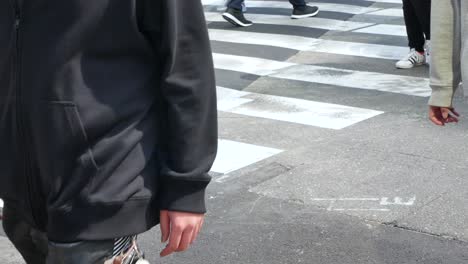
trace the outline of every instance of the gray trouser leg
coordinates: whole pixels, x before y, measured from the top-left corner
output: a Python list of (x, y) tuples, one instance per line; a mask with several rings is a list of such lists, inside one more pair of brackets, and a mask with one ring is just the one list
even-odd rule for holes
[(468, 2), (465, 0), (461, 2), (460, 14), (461, 28), (461, 59), (460, 57), (461, 63), (461, 67), (462, 79), (464, 88), (465, 96), (466, 98), (468, 95), (468, 40)]

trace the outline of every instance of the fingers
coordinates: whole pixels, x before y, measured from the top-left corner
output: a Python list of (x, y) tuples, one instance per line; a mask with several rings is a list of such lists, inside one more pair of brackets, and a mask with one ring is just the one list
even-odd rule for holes
[(191, 241), (193, 237), (193, 234), (195, 230), (195, 227), (191, 227), (193, 228), (189, 228), (185, 231), (184, 232), (180, 241), (180, 243), (176, 251), (177, 252), (181, 252), (187, 250), (190, 245), (191, 245)]
[(445, 121), (447, 123), (458, 123), (458, 118), (457, 118), (453, 116), (449, 116)]
[(180, 225), (172, 222), (171, 227), (169, 242), (165, 249), (160, 253), (161, 257), (164, 257), (176, 252), (179, 247), (182, 237), (183, 231), (184, 233), (184, 228)]
[(454, 109), (450, 108), (441, 108), (443, 119), (444, 117), (445, 123), (449, 123), (458, 122), (458, 118), (457, 118), (459, 115)]
[(190, 239), (190, 245), (193, 244), (197, 237), (200, 229), (199, 227), (196, 227), (192, 234), (191, 238)]
[(440, 126), (444, 126), (445, 124), (445, 123), (434, 117), (431, 117), (430, 120), (431, 121), (436, 125)]
[(440, 108), (440, 111), (442, 115), (442, 117), (445, 121), (449, 116), (450, 112), (451, 111), (446, 108)]
[(436, 125), (440, 126), (444, 126), (445, 124), (444, 119), (443, 119), (441, 111), (439, 107), (436, 107), (430, 106), (429, 111), (429, 117), (430, 121), (434, 123)]
[(191, 244), (193, 244), (196, 239), (197, 238), (199, 233), (203, 226), (204, 220), (203, 218), (200, 223), (197, 226), (194, 232), (193, 233), (190, 243)]
[(461, 115), (459, 113), (454, 110), (456, 109), (450, 108), (440, 107), (430, 106), (429, 111), (429, 118), (434, 124), (439, 126), (443, 126), (447, 123), (456, 123), (460, 120), (457, 118)]
[(176, 252), (186, 251), (196, 238), (203, 224), (204, 214), (197, 214), (178, 212), (165, 212), (161, 211), (161, 227), (162, 235), (164, 242), (170, 239), (167, 245), (161, 252), (159, 256), (164, 257)]
[(170, 222), (169, 215), (168, 211), (161, 211), (160, 216), (160, 221), (161, 237), (161, 241), (162, 243), (166, 242), (169, 238), (170, 230)]

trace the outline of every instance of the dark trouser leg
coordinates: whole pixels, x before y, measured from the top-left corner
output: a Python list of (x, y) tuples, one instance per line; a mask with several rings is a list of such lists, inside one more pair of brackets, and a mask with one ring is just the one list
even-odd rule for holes
[(47, 264), (103, 264), (107, 260), (112, 258), (113, 251), (114, 245), (114, 240), (107, 240), (103, 241), (91, 241), (71, 243), (57, 243), (49, 242), (49, 253), (47, 257)]
[(306, 4), (305, 0), (289, 0), (291, 4), (292, 4), (295, 9), (300, 9), (305, 7), (306, 5)]
[(244, 0), (230, 0), (227, 5), (228, 8), (233, 8), (238, 10), (242, 10), (242, 6), (244, 2)]
[(46, 264), (47, 246), (47, 239), (44, 234), (32, 228), (29, 224), (25, 222), (15, 208), (11, 207), (6, 202), (3, 212), (3, 226), (5, 233), (23, 257), (27, 264)]
[[(422, 0), (403, 0), (403, 8), (406, 27), (409, 43), (409, 47), (415, 49), (420, 52), (424, 52), (424, 46), (426, 38), (425, 39), (423, 27), (421, 25), (418, 15), (418, 13), (424, 13), (420, 10), (415, 10), (423, 7), (421, 6), (415, 6), (413, 2), (422, 2)], [(427, 19), (431, 20), (430, 19), (430, 9)], [(429, 24), (430, 26), (430, 21)]]
[(415, 12), (419, 22), (422, 30), (424, 33), (427, 40), (431, 39), (430, 29), (431, 5), (431, 0), (411, 0), (415, 8)]

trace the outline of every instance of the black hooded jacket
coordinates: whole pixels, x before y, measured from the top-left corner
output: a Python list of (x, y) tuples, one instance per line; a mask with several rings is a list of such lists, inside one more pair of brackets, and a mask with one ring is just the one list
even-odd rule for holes
[(188, 212), (205, 213), (204, 191), (210, 180), (208, 172), (215, 158), (217, 145), (216, 96), (212, 58), (201, 0), (0, 0), (0, 197), (7, 203), (19, 209), (24, 218), (37, 228), (46, 232), (51, 240), (62, 242), (108, 239), (144, 232), (158, 223), (159, 211), (163, 209)]

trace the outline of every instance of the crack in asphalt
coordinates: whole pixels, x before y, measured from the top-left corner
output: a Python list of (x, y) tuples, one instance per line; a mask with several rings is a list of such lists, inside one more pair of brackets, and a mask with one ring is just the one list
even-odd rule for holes
[(395, 228), (406, 231), (417, 233), (447, 240), (457, 242), (468, 245), (468, 240), (466, 240), (452, 236), (452, 235), (445, 234), (441, 234), (430, 232), (415, 228), (412, 228), (407, 226), (403, 226), (394, 221), (390, 222), (376, 222), (384, 226), (387, 226)]

